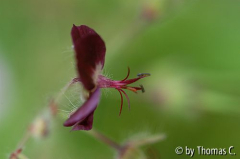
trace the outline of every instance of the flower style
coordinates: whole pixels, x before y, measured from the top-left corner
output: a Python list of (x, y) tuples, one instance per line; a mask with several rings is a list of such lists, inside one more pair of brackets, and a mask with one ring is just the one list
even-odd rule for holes
[(72, 130), (92, 130), (93, 116), (94, 112), (98, 105), (100, 97), (100, 88), (114, 88), (120, 93), (121, 99), (121, 106), (119, 115), (121, 114), (123, 102), (123, 93), (128, 101), (128, 105), (130, 109), (130, 103), (129, 98), (126, 93), (123, 89), (126, 89), (136, 93), (140, 90), (144, 92), (143, 86), (137, 87), (127, 86), (137, 81), (142, 78), (149, 76), (151, 74), (145, 73), (138, 74), (138, 77), (132, 79), (128, 79), (130, 73), (130, 69), (128, 67), (128, 74), (124, 79), (119, 81), (115, 81), (106, 77), (101, 74), (104, 65), (105, 59), (105, 55), (106, 49), (105, 44), (101, 37), (92, 29), (85, 25), (77, 26), (73, 25), (71, 32), (72, 39), (77, 63), (77, 69), (79, 77), (74, 79), (74, 82), (81, 82), (88, 95), (87, 94), (86, 100), (81, 107), (80, 107), (73, 113), (69, 117), (65, 122), (63, 126), (69, 127), (73, 127)]

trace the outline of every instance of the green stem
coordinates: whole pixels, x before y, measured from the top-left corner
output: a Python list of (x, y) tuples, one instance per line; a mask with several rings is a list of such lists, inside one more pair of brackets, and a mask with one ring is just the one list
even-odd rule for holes
[(93, 130), (86, 132), (91, 135), (92, 135), (92, 136), (100, 141), (101, 141), (106, 144), (115, 149), (118, 151), (120, 151), (122, 148), (123, 147), (111, 139), (106, 136), (95, 129), (91, 129)]

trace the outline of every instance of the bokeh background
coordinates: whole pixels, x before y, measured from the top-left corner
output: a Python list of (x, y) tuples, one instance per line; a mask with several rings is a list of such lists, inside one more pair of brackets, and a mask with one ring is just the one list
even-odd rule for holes
[[(84, 24), (94, 28), (104, 39), (107, 49), (105, 71), (112, 75), (114, 79), (121, 79), (125, 77), (128, 65), (131, 69), (130, 77), (136, 77), (137, 73), (148, 72), (151, 76), (138, 82), (144, 85), (146, 92), (136, 94), (128, 92), (131, 102), (131, 112), (127, 108), (127, 104), (125, 99), (122, 114), (119, 118), (120, 97), (118, 92), (114, 90), (102, 95), (100, 104), (94, 115), (94, 128), (107, 136), (120, 143), (138, 134), (147, 133), (153, 134), (161, 133), (166, 135), (166, 140), (142, 147), (142, 151), (150, 158), (159, 158), (163, 159), (184, 158), (189, 156), (175, 154), (175, 147), (180, 146), (186, 146), (194, 148), (201, 146), (208, 148), (227, 148), (232, 145), (237, 156), (222, 156), (226, 158), (235, 158), (240, 155), (240, 144), (239, 140), (240, 128), (240, 37), (240, 1), (228, 0), (194, 0), (190, 1), (178, 0), (152, 0), (144, 1), (134, 0), (130, 1), (92, 0), (87, 1), (81, 0), (47, 0), (37, 1), (27, 0), (21, 1), (1, 0), (0, 9), (0, 134), (0, 158), (7, 158), (15, 149), (29, 125), (35, 117), (62, 88), (69, 81), (76, 75), (74, 54), (72, 50), (70, 31), (73, 24), (79, 25)], [(113, 149), (83, 131), (70, 132), (68, 128), (62, 126), (64, 119), (61, 115), (52, 121), (49, 136), (39, 139), (32, 138), (26, 143), (23, 153), (30, 158), (39, 159), (96, 159), (111, 159), (116, 155)], [(219, 158), (219, 156), (202, 156), (195, 154), (194, 158)]]

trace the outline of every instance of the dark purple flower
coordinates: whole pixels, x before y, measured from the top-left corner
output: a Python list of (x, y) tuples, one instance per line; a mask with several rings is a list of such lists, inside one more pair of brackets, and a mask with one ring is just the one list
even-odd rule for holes
[(150, 75), (146, 73), (138, 74), (138, 78), (128, 79), (130, 73), (130, 69), (128, 67), (128, 74), (124, 79), (119, 81), (115, 81), (106, 77), (101, 74), (104, 65), (105, 59), (105, 55), (106, 49), (105, 44), (101, 37), (92, 29), (85, 25), (77, 26), (73, 25), (71, 33), (72, 38), (75, 51), (75, 54), (77, 62), (77, 68), (79, 77), (74, 79), (74, 82), (81, 82), (84, 88), (88, 93), (88, 97), (81, 107), (72, 114), (71, 114), (69, 118), (65, 121), (64, 126), (70, 127), (73, 126), (72, 130), (90, 130), (92, 127), (93, 119), (93, 115), (96, 108), (99, 102), (100, 96), (100, 88), (114, 88), (120, 92), (121, 98), (121, 106), (119, 116), (121, 113), (123, 102), (123, 93), (128, 101), (129, 108), (130, 106), (130, 102), (128, 97), (126, 93), (123, 89), (127, 89), (136, 93), (138, 90), (142, 90), (144, 92), (143, 86), (137, 87), (127, 86), (133, 83), (140, 79)]

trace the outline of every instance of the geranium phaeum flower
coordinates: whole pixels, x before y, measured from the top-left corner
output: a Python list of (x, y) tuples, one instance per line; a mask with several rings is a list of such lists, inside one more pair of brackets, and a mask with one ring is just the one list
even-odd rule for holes
[(64, 126), (70, 127), (73, 126), (72, 130), (90, 130), (92, 127), (93, 119), (93, 115), (96, 108), (99, 102), (100, 96), (100, 88), (114, 88), (120, 92), (121, 98), (121, 106), (119, 116), (121, 113), (123, 102), (123, 93), (128, 101), (129, 108), (130, 106), (130, 102), (128, 97), (126, 93), (123, 89), (127, 89), (136, 93), (138, 90), (142, 90), (144, 92), (143, 86), (137, 87), (127, 86), (133, 83), (140, 79), (150, 75), (151, 74), (144, 73), (138, 74), (138, 78), (128, 79), (130, 73), (130, 69), (128, 67), (128, 74), (124, 79), (119, 81), (115, 81), (106, 77), (101, 74), (104, 65), (105, 59), (105, 55), (106, 49), (105, 44), (101, 37), (92, 29), (85, 25), (77, 26), (73, 25), (71, 33), (73, 43), (77, 62), (77, 68), (79, 77), (73, 80), (76, 82), (77, 81), (81, 82), (88, 95), (86, 98), (86, 100), (81, 107), (78, 108), (74, 113), (70, 114), (69, 118), (65, 121)]

